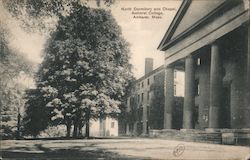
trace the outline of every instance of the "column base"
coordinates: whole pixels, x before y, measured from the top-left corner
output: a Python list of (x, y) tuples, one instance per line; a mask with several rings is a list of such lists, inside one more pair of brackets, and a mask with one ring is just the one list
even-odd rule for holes
[(221, 129), (217, 128), (206, 128), (205, 131), (208, 132), (212, 132), (210, 133), (217, 132), (221, 132)]
[(172, 129), (172, 114), (170, 113), (165, 113), (164, 124), (164, 129)]
[(214, 129), (219, 128), (219, 107), (214, 107), (210, 106), (209, 111), (209, 128), (213, 128)]
[(183, 129), (193, 129), (194, 128), (193, 124), (192, 115), (193, 115), (192, 111), (188, 110), (184, 110), (183, 113)]
[(180, 129), (181, 132), (188, 133), (190, 133), (199, 132), (203, 130), (193, 129)]

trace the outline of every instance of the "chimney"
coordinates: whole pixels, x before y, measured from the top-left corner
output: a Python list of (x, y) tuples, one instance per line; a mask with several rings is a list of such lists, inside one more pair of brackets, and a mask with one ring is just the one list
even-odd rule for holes
[(146, 58), (145, 61), (145, 75), (152, 71), (153, 71), (153, 58)]

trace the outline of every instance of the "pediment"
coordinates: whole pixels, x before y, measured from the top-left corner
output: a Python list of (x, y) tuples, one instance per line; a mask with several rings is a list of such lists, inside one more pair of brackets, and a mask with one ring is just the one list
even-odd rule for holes
[(171, 39), (174, 38), (189, 28), (193, 25), (211, 12), (223, 3), (226, 0), (195, 0), (193, 1), (192, 1), (186, 12), (178, 25)]
[(208, 18), (213, 18), (213, 14), (211, 13), (218, 12), (223, 9), (223, 7), (231, 0), (183, 0), (183, 1), (172, 22), (169, 27), (160, 44), (158, 48), (162, 50), (164, 47), (164, 45), (182, 36), (182, 34), (188, 31), (193, 27), (202, 22), (205, 18), (210, 17)]

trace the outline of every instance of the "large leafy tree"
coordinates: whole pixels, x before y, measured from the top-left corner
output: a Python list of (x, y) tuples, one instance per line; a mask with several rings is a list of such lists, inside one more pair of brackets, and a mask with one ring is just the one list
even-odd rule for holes
[(110, 12), (100, 9), (93, 9), (77, 5), (70, 15), (60, 18), (56, 31), (52, 35), (48, 43), (45, 51), (44, 60), (40, 67), (38, 74), (38, 88), (46, 94), (48, 100), (46, 106), (54, 109), (55, 116), (51, 119), (63, 118), (63, 123), (67, 126), (68, 134), (69, 135), (70, 128), (73, 123), (76, 130), (80, 130), (84, 122), (86, 125), (86, 136), (89, 136), (89, 120), (107, 116), (116, 116), (120, 111), (119, 106), (124, 95), (125, 89), (131, 76), (129, 60), (129, 52), (128, 45), (122, 37), (120, 29)]

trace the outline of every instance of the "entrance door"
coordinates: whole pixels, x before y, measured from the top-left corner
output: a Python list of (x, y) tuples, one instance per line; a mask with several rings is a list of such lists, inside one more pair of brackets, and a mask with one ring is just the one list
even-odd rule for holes
[(231, 96), (231, 83), (228, 82), (223, 85), (222, 97), (221, 101), (221, 105), (220, 122), (220, 128), (229, 128), (231, 127), (230, 123), (231, 125), (230, 119), (231, 113), (230, 109), (231, 103), (230, 104)]

